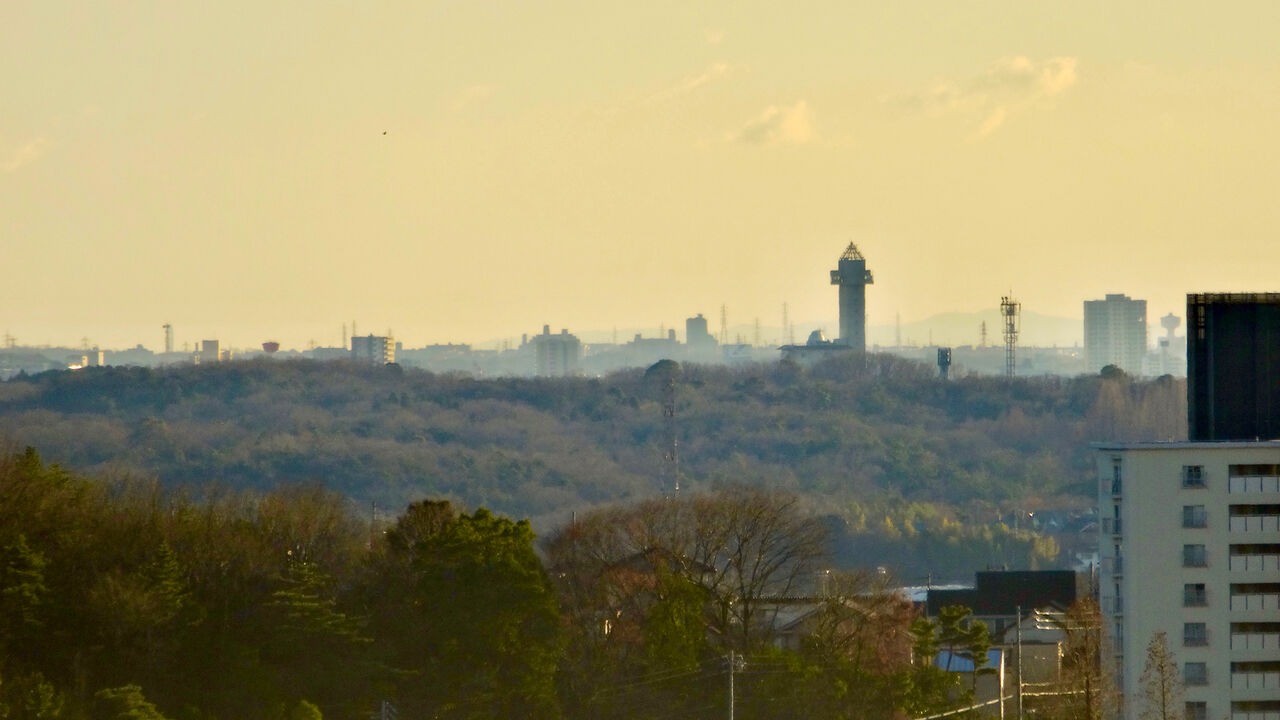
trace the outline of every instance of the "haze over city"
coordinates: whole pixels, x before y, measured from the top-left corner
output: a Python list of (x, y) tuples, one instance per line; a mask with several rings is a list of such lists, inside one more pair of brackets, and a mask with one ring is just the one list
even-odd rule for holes
[(1150, 318), (1184, 311), (1185, 292), (1266, 289), (1274, 282), (1280, 147), (1271, 126), (1280, 108), (1280, 69), (1274, 49), (1280, 10), (1274, 3), (1124, 5), (1090, 1), (1067, 6), (935, 3), (769, 5), (558, 2), (265, 5), (230, 1), (207, 6), (12, 2), (0, 10), (0, 79), (7, 93), (0, 121), (0, 210), (8, 275), (0, 290), (0, 327), (28, 344), (158, 345), (161, 323), (172, 322), (184, 338), (219, 337), (228, 345), (338, 343), (343, 321), (418, 344), (513, 337), (542, 328), (674, 327), (696, 313), (776, 326), (784, 301), (794, 322), (836, 324), (835, 292), (825, 277), (845, 243), (856, 242), (877, 278), (866, 299), (870, 327), (918, 321), (938, 313), (989, 310), (1011, 291), (1029, 312), (1077, 319), (1082, 301), (1118, 291), (1149, 300)]

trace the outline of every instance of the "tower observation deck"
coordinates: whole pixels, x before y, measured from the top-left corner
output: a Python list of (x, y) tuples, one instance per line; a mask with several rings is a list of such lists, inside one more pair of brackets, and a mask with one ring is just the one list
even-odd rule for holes
[(830, 273), (831, 285), (839, 285), (839, 295), (840, 331), (837, 343), (860, 351), (865, 350), (865, 323), (866, 319), (865, 286), (873, 283), (873, 275), (866, 267), (866, 261), (854, 244), (850, 243), (840, 257), (837, 268)]

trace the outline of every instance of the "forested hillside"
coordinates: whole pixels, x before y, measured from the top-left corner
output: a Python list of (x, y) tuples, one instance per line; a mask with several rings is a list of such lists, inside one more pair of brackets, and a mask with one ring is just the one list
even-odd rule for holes
[[(741, 720), (785, 720), (800, 707), (814, 720), (889, 719), (930, 715), (971, 703), (972, 687), (930, 662), (939, 649), (985, 657), (990, 641), (982, 622), (967, 623), (967, 608), (946, 608), (936, 620), (922, 618), (885, 572), (830, 572), (826, 526), (795, 494), (742, 486), (631, 503), (586, 513), (542, 540), (539, 554), (529, 523), (436, 500), (422, 500), (371, 528), (343, 496), (312, 486), (258, 493), (199, 486), (170, 491), (151, 481), (82, 478), (45, 463), (31, 450), (0, 457), (0, 719), (22, 720), (366, 720), (370, 717), (557, 720), (652, 720), (729, 715), (728, 683)], [(1063, 680), (1079, 676), (1067, 654)], [(1041, 713), (1042, 717), (1079, 717), (1077, 712)]]
[[(358, 501), (398, 513), (411, 500), (434, 496), (516, 517), (531, 517), (536, 528), (548, 530), (565, 523), (574, 509), (657, 495), (662, 417), (659, 387), (640, 370), (587, 379), (484, 379), (334, 363), (263, 360), (159, 369), (97, 368), (16, 378), (0, 386), (0, 436), (15, 449), (34, 445), (44, 457), (78, 471), (155, 477), (168, 485), (214, 482), (233, 488), (267, 489), (300, 482), (318, 482)], [(831, 519), (839, 553), (847, 557), (868, 549), (909, 575), (947, 569), (962, 576), (987, 564), (1040, 565), (1056, 561), (1057, 545), (1027, 531), (1028, 512), (1092, 507), (1088, 442), (1097, 439), (1175, 439), (1185, 435), (1185, 386), (1169, 378), (1139, 384), (1120, 374), (1071, 379), (964, 377), (941, 383), (933, 368), (887, 355), (849, 356), (808, 368), (786, 363), (735, 369), (685, 365), (675, 390), (682, 485), (689, 492), (736, 482), (796, 491)]]

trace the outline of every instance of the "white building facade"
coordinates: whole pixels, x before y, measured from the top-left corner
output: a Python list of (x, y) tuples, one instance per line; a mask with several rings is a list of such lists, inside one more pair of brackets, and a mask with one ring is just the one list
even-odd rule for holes
[(1143, 360), (1147, 353), (1146, 301), (1130, 298), (1122, 294), (1107, 294), (1104, 300), (1084, 301), (1084, 346), (1087, 372), (1097, 373), (1106, 365), (1114, 365), (1128, 373), (1136, 375), (1143, 372)]
[(1183, 677), (1187, 720), (1280, 720), (1280, 441), (1251, 442), (1096, 444), (1100, 519), (1100, 600), (1126, 720), (1138, 720), (1144, 709), (1140, 681), (1146, 662), (1146, 647), (1156, 632), (1165, 632)]

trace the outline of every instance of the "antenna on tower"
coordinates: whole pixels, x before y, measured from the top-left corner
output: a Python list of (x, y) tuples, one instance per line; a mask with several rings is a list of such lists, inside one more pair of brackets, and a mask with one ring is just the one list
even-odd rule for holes
[(720, 317), (720, 334), (719, 341), (722, 346), (728, 344), (727, 307), (722, 303)]
[(1006, 376), (1012, 378), (1015, 374), (1016, 360), (1015, 356), (1016, 346), (1020, 325), (1020, 314), (1021, 308), (1020, 303), (1008, 296), (1004, 296), (1000, 305), (1003, 325), (1003, 336), (1005, 345), (1006, 365)]
[(165, 323), (162, 327), (164, 334), (164, 340), (163, 345), (165, 353), (172, 353), (174, 350), (173, 327), (170, 323)]

